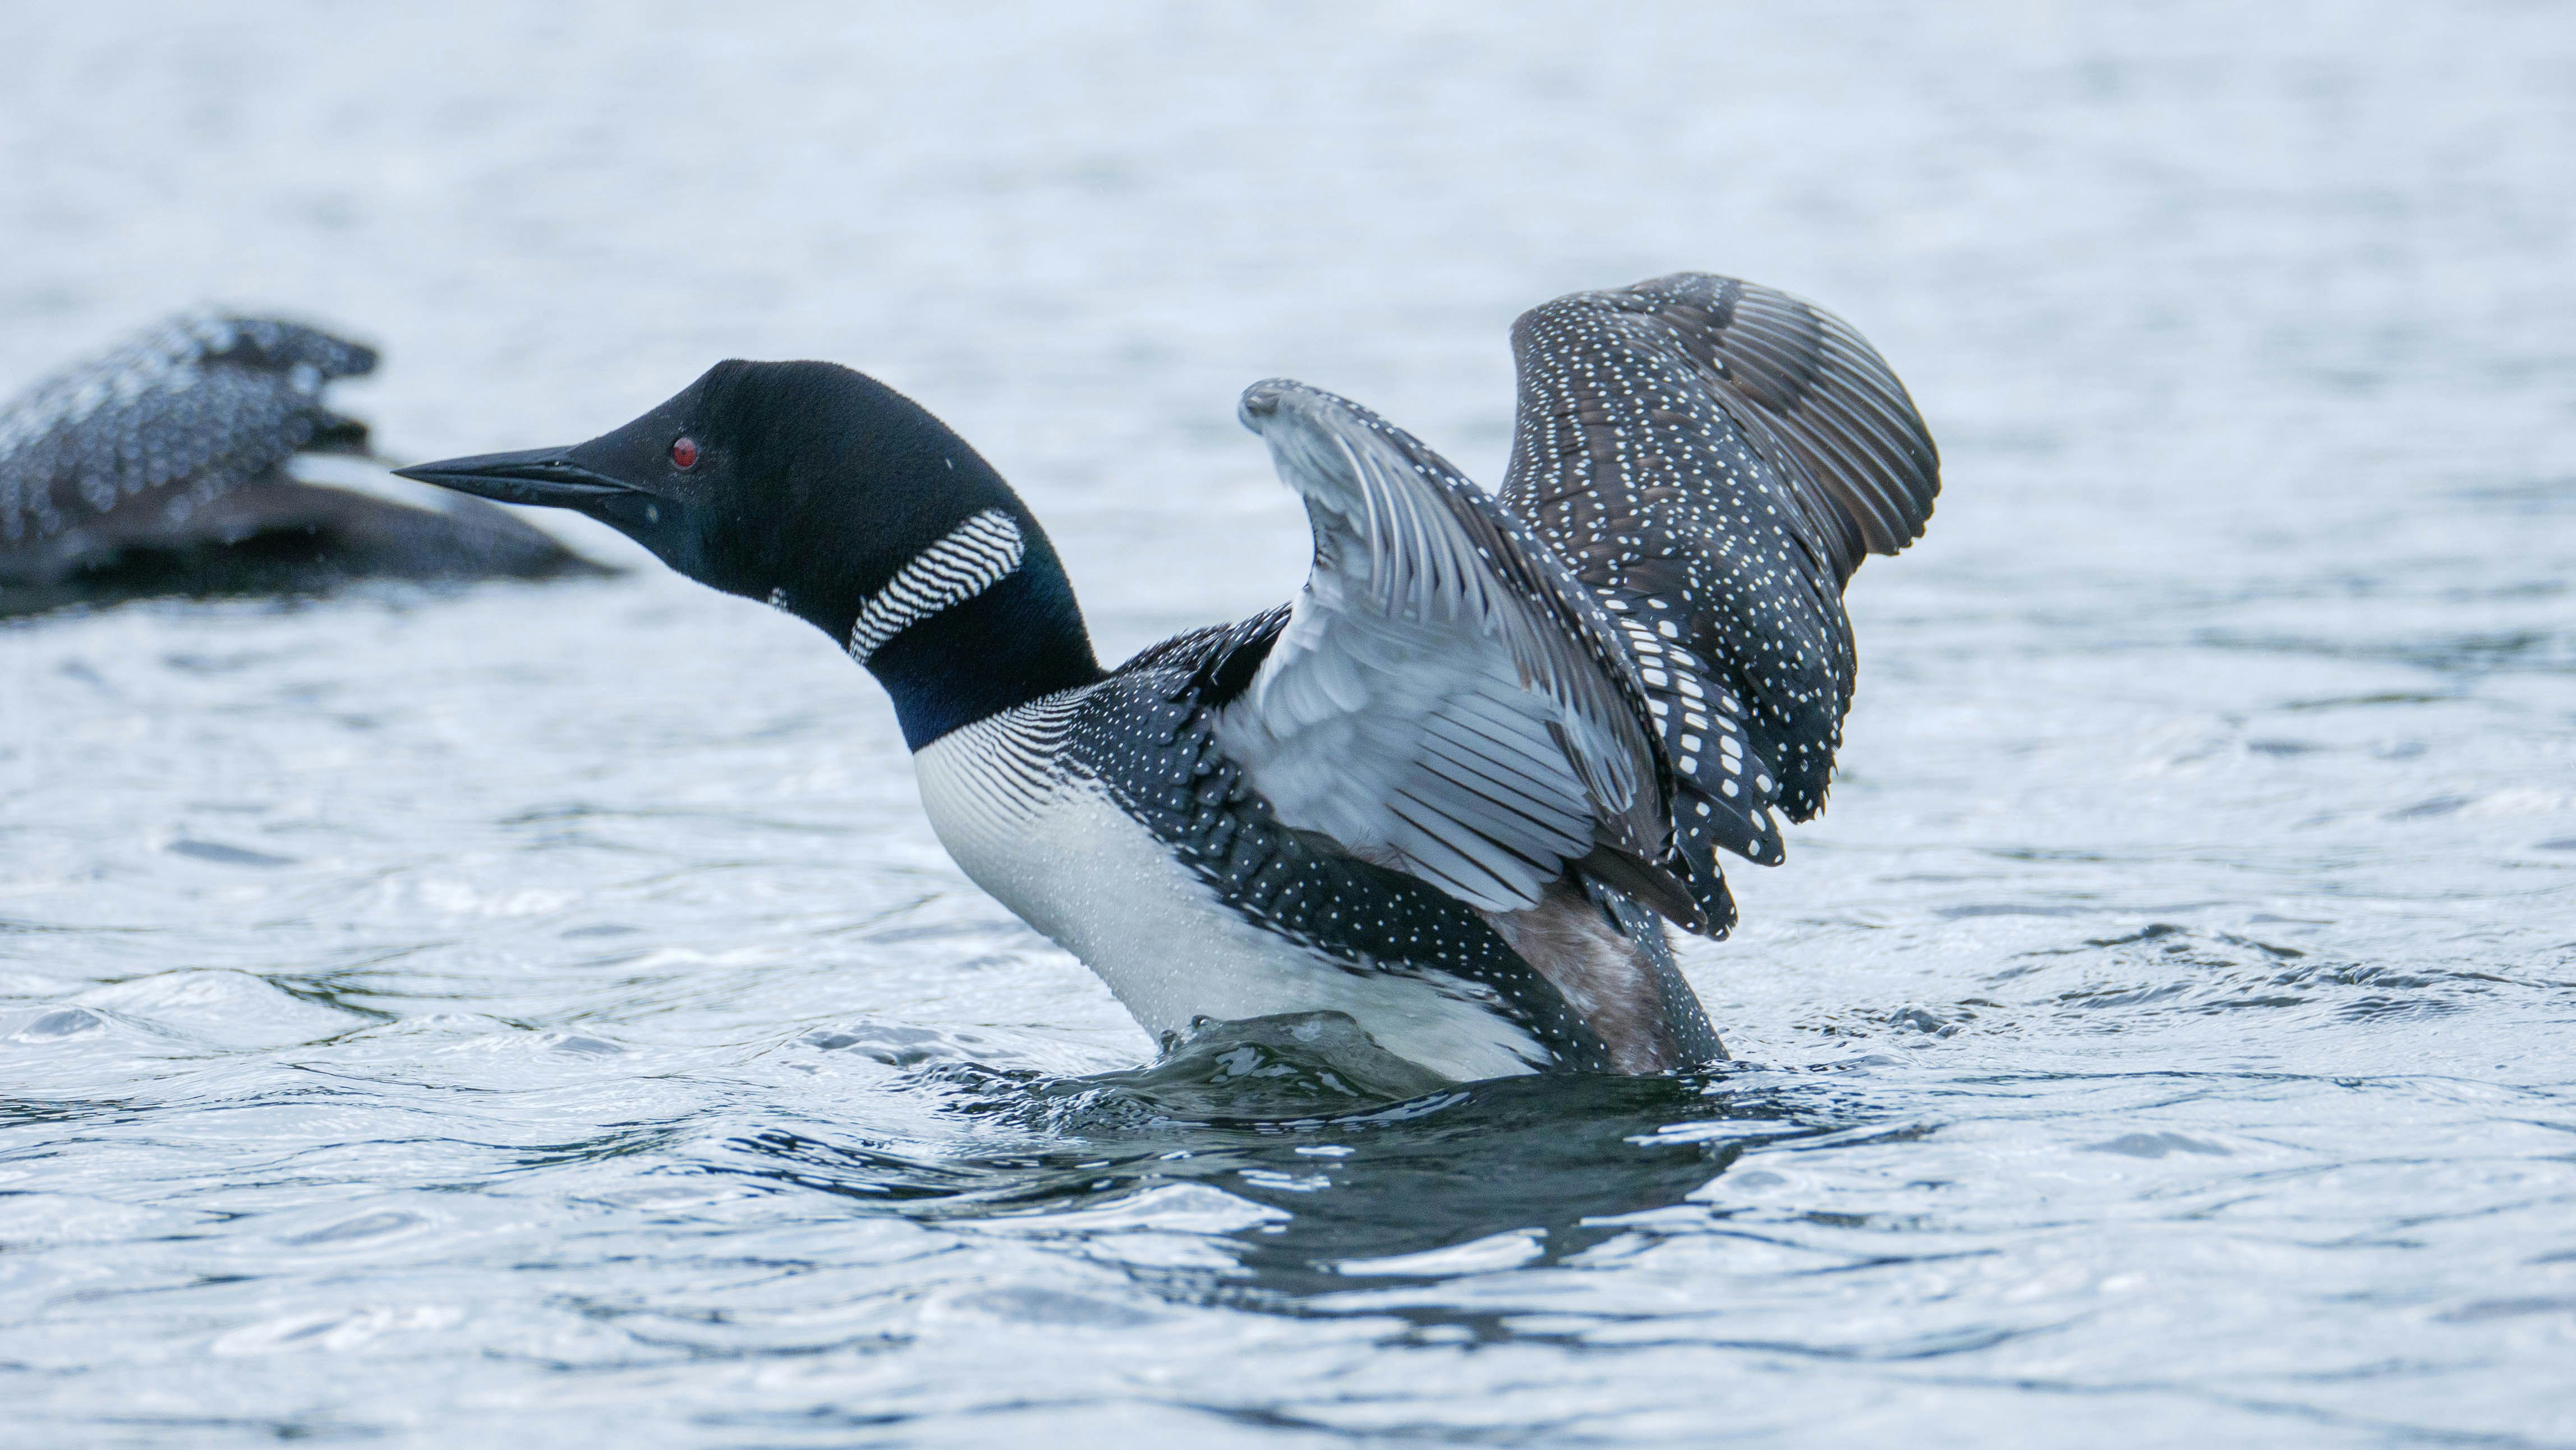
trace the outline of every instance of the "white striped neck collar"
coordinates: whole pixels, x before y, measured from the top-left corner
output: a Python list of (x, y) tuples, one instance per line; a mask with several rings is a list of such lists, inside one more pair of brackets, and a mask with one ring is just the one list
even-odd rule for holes
[(1026, 537), (1008, 513), (1000, 509), (988, 509), (973, 515), (904, 563), (887, 583), (861, 606), (845, 644), (852, 658), (863, 665), (897, 635), (923, 621), (984, 594), (1020, 568), (1026, 556)]

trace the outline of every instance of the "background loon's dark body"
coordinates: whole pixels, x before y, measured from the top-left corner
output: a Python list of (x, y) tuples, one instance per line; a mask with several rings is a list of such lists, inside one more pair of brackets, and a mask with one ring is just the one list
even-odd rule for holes
[(314, 454), (367, 455), (368, 428), (324, 406), (326, 384), (374, 371), (376, 351), (313, 328), (268, 319), (193, 315), (174, 320), (109, 353), (41, 381), (0, 409), (0, 615), (150, 596), (312, 593), (355, 579), (541, 578), (601, 571), (509, 513), (472, 499), (423, 500), (425, 507), (295, 479), (287, 469), (296, 458)]

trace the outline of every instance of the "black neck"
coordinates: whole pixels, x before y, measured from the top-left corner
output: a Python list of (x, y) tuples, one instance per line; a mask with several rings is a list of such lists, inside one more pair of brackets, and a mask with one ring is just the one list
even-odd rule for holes
[(891, 637), (865, 663), (892, 697), (908, 748), (917, 751), (955, 729), (1047, 695), (1093, 683), (1102, 677), (1075, 599), (1057, 557), (1032, 521), (1022, 524), (1028, 548), (1021, 568), (984, 593), (929, 617)]
[[(712, 421), (710, 467), (732, 467), (739, 483), (703, 489), (703, 502), (661, 554), (686, 572), (719, 588), (781, 604), (847, 647), (860, 612), (912, 562), (981, 515), (1002, 514), (1019, 533), (1019, 566), (982, 592), (918, 620), (876, 646), (864, 662), (891, 693), (907, 742), (915, 751), (966, 724), (1055, 692), (1094, 682), (1102, 676), (1064, 570), (1044, 531), (998, 473), (949, 427), (895, 389), (846, 368), (820, 363), (723, 363), (680, 400)], [(648, 429), (657, 450), (670, 446)]]

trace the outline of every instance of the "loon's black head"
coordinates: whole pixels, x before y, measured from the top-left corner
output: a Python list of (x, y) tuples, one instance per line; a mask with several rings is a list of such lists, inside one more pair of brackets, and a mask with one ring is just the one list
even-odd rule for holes
[(768, 601), (829, 632), (888, 684), (915, 747), (988, 712), (1099, 677), (1062, 565), (1026, 506), (971, 447), (919, 405), (878, 381), (833, 363), (723, 361), (677, 395), (624, 426), (579, 445), (453, 459), (397, 470), (404, 476), (505, 502), (566, 507), (611, 524), (684, 574), (722, 591)]
[(640, 542), (675, 569), (725, 592), (769, 599), (782, 589), (795, 602), (819, 585), (880, 581), (952, 519), (1012, 499), (1007, 488), (950, 430), (901, 395), (849, 369), (821, 362), (753, 363), (721, 362), (677, 395), (624, 426), (579, 445), (459, 458), (398, 470), (409, 477), (506, 502), (564, 507), (600, 519)]

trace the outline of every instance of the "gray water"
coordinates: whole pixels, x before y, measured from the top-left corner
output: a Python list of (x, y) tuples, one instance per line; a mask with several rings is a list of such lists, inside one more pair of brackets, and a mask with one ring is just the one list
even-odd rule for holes
[[(930, 836), (883, 696), (812, 630), (645, 566), (596, 584), (362, 591), (308, 604), (145, 605), (0, 629), (0, 1442), (203, 1446), (299, 1439), (417, 1444), (2576, 1444), (2576, 14), (2550, 5), (1987, 5), (1497, 11), (1494, 6), (946, 9), (13, 6), (0, 140), (0, 388), (186, 303), (283, 307), (370, 335), (388, 364), (343, 400), (409, 458), (574, 441), (628, 419), (724, 355), (835, 357), (910, 390), (979, 444), (1056, 531), (1107, 656), (1279, 601), (1303, 576), (1303, 520), (1231, 413), (1242, 384), (1287, 373), (1365, 400), (1492, 482), (1509, 441), (1509, 319), (1547, 296), (1695, 266), (1817, 297), (1867, 331), (1911, 385), (1944, 448), (1947, 488), (1925, 543), (1856, 577), (1862, 682), (1830, 814), (1793, 834), (1786, 867), (1734, 871), (1744, 928), (1683, 958), (1740, 1065), (1692, 1082), (1515, 1080), (1382, 1104), (1278, 1044), (1216, 1041), (1164, 1064), (1098, 984), (964, 881)], [(621, 540), (550, 517), (597, 557), (639, 562)]]

